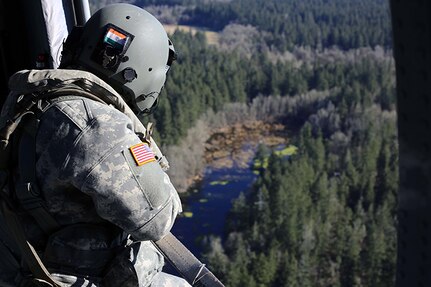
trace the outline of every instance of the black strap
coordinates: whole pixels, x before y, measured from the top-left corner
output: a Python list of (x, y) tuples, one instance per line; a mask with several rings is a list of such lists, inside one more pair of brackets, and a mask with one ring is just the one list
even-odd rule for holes
[(45, 267), (37, 253), (31, 244), (27, 240), (22, 226), (20, 220), (15, 212), (8, 206), (6, 202), (1, 200), (0, 203), (0, 209), (3, 216), (8, 229), (10, 233), (15, 240), (26, 263), (31, 271), (35, 277), (47, 282), (55, 287), (60, 287), (65, 286), (60, 283), (54, 280), (51, 275)]
[(197, 259), (172, 233), (168, 233), (165, 237), (153, 243), (158, 249), (178, 272), (193, 286), (218, 287), (224, 287), (224, 286), (213, 273), (206, 268), (204, 264)]
[(35, 139), (39, 121), (34, 114), (29, 114), (22, 119), (23, 123), (19, 126), (23, 127), (21, 135), (20, 135), (18, 151), (18, 165), (19, 177), (15, 185), (15, 191), (19, 202), (25, 211), (29, 213), (34, 218), (45, 233), (49, 235), (60, 227), (60, 226), (53, 217), (46, 209), (42, 200), (38, 186), (36, 182), (36, 139)]

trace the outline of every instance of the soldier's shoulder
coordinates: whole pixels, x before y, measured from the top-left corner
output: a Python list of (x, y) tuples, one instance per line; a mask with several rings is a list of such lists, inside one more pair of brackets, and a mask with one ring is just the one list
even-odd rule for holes
[(90, 99), (84, 97), (74, 96), (70, 96), (65, 99), (55, 101), (49, 109), (44, 113), (43, 117), (53, 122), (58, 122), (71, 120), (81, 128), (85, 128), (90, 122), (95, 120), (99, 121), (114, 122), (119, 122), (128, 121), (128, 117), (113, 107), (109, 105)]

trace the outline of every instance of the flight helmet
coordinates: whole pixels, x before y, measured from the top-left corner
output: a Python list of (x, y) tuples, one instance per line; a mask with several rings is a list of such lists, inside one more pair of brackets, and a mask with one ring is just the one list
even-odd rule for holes
[(157, 99), (165, 82), (167, 73), (172, 63), (177, 57), (172, 43), (169, 39), (166, 32), (160, 22), (148, 12), (136, 6), (129, 4), (113, 4), (100, 9), (92, 16), (81, 30), (79, 44), (73, 56), (75, 64), (80, 66), (96, 75), (116, 89), (135, 112), (150, 113), (156, 107)]

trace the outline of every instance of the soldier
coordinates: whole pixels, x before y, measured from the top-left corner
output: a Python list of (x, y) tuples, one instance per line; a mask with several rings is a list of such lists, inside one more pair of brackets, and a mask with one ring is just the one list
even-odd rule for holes
[[(181, 210), (181, 203), (176, 191), (160, 164), (163, 159), (156, 145), (133, 113), (148, 113), (153, 110), (175, 55), (174, 48), (162, 26), (155, 18), (144, 10), (130, 4), (117, 4), (103, 8), (94, 14), (83, 28), (73, 30), (65, 44), (61, 69), (21, 71), (11, 77), (9, 83), (11, 92), (2, 110), (2, 119), (11, 118), (22, 107), (32, 112), (29, 121), (24, 115), (21, 119), (22, 129), (12, 156), (18, 163), (12, 169), (14, 193), (8, 196), (14, 199), (16, 212), (26, 237), (49, 272), (48, 277), (54, 281), (43, 286), (190, 286), (185, 280), (162, 272), (163, 257), (149, 241), (161, 239), (171, 228), (176, 216)], [(36, 282), (48, 281), (34, 273), (30, 261), (14, 240), (4, 221), (0, 220), (0, 286), (35, 286)]]

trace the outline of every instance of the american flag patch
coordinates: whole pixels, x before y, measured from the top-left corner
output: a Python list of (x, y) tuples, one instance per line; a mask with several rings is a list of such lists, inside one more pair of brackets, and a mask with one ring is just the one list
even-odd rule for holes
[(104, 42), (109, 44), (113, 46), (115, 48), (119, 50), (123, 50), (125, 43), (126, 45), (127, 36), (120, 32), (110, 27), (106, 34), (104, 40)]
[(148, 145), (144, 143), (139, 143), (129, 148), (137, 165), (140, 166), (150, 162), (156, 161), (153, 153)]

